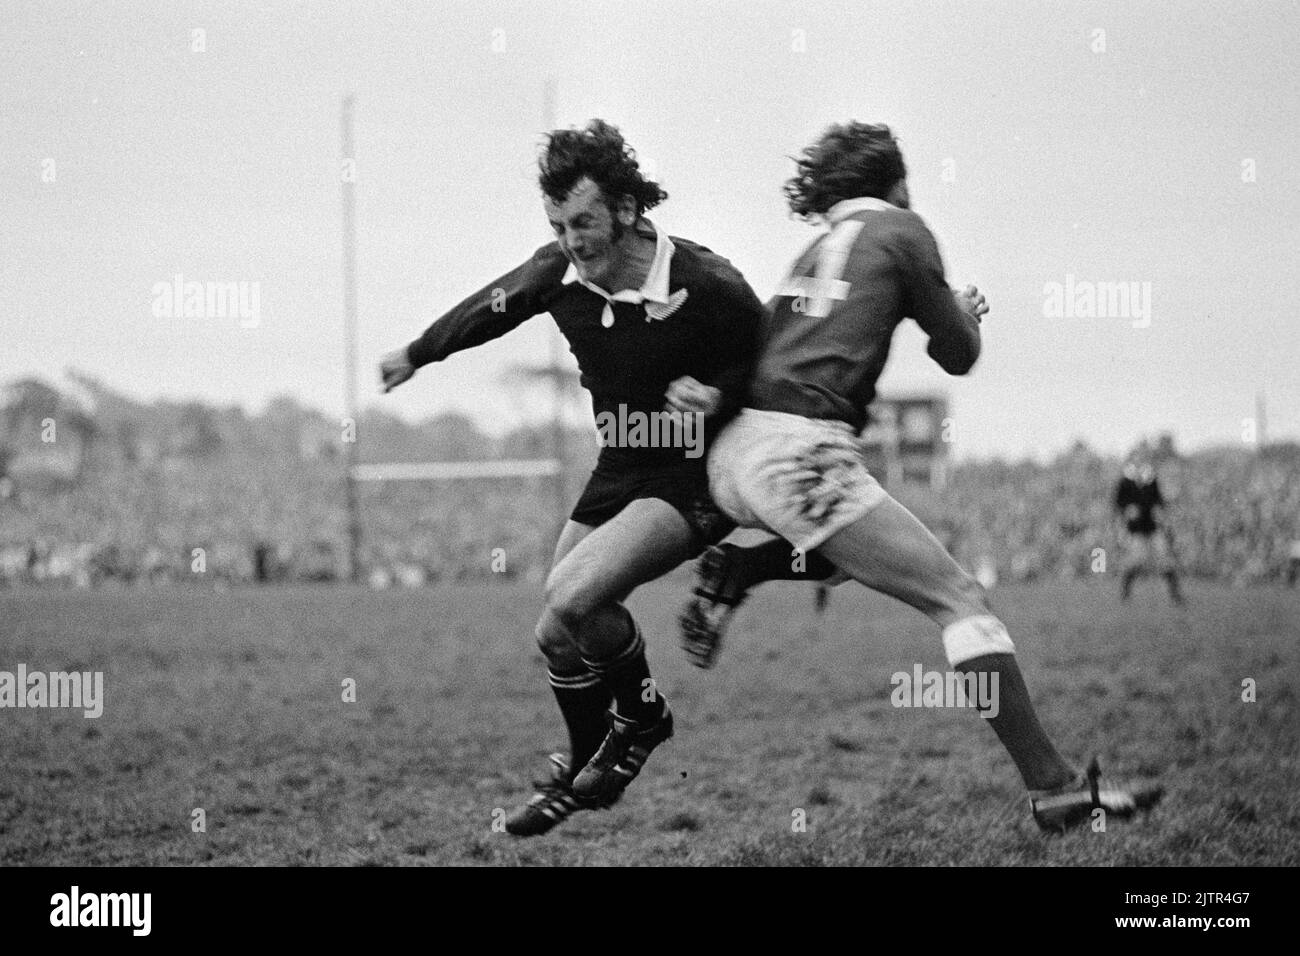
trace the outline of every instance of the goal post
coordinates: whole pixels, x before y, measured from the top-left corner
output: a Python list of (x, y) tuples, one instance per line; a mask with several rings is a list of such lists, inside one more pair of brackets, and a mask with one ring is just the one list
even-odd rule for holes
[(554, 477), (562, 474), (562, 463), (557, 459), (505, 459), (499, 460), (444, 461), (434, 462), (397, 462), (354, 465), (351, 470), (353, 479), (360, 482), (414, 481), (443, 481), (469, 479), (528, 477)]
[(434, 579), (462, 574), (464, 553), (475, 549), (475, 543), (491, 539), (510, 548), (516, 569), (532, 573), (545, 566), (554, 546), (552, 525), (568, 518), (551, 512), (552, 498), (548, 485), (566, 485), (566, 464), (555, 458), (517, 458), (426, 461), (387, 461), (355, 464), (348, 475), (359, 491), (360, 513), (357, 528), (358, 574), (367, 582), (386, 568), (394, 575), (414, 564)]

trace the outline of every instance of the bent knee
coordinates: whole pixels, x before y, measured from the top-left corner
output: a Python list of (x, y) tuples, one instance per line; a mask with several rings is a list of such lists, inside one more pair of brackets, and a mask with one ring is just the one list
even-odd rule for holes
[(581, 657), (571, 631), (547, 609), (538, 620), (534, 632), (537, 645), (550, 664), (562, 666), (566, 664), (577, 666), (581, 664)]
[(986, 589), (970, 574), (963, 570), (953, 583), (953, 611), (961, 617), (991, 614)]
[(584, 618), (594, 610), (596, 602), (590, 588), (586, 587), (583, 582), (572, 577), (552, 575), (546, 586), (546, 609), (543, 617), (550, 615), (567, 631), (570, 636), (576, 632)]
[(991, 613), (986, 591), (973, 576), (954, 565), (951, 572), (925, 586), (918, 586), (913, 593), (911, 603), (942, 626), (970, 617), (986, 615)]

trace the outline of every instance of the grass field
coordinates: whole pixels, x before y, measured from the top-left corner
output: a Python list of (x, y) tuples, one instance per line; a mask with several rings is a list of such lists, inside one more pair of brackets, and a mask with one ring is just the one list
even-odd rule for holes
[[(1111, 775), (1163, 778), (1166, 801), (1143, 821), (1047, 838), (1032, 826), (1016, 772), (984, 722), (968, 710), (896, 709), (889, 702), (892, 672), (946, 668), (936, 628), (910, 609), (852, 585), (838, 589), (819, 624), (806, 586), (771, 585), (740, 613), (717, 671), (701, 672), (687, 665), (671, 625), (689, 582), (681, 572), (633, 597), (660, 685), (674, 705), (678, 736), (658, 751), (618, 807), (578, 815), (548, 836), (524, 842), (492, 830), (493, 811), (519, 803), (564, 737), (531, 632), (539, 601), (536, 587), (508, 583), (380, 593), (348, 588), (16, 593), (0, 594), (0, 670), (103, 670), (106, 708), (97, 721), (68, 710), (0, 709), (0, 864), (1017, 864), (1291, 864), (1300, 862), (1299, 710), (1300, 592), (1190, 587), (1191, 609), (1176, 612), (1149, 581), (1128, 608), (1116, 604), (1112, 587), (1089, 583), (1001, 589), (995, 593), (1049, 731), (1073, 759), (1097, 752)], [(343, 679), (356, 679), (357, 702), (342, 702)], [(1247, 676), (1257, 682), (1257, 703), (1240, 699)], [(191, 832), (193, 809), (206, 812), (206, 833)], [(806, 814), (806, 832), (792, 832), (798, 809)]]

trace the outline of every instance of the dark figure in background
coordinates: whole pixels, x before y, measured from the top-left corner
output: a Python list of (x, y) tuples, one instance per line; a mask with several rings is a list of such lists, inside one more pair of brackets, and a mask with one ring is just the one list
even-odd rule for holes
[(1127, 601), (1137, 578), (1146, 573), (1160, 574), (1166, 579), (1172, 601), (1179, 607), (1187, 603), (1180, 589), (1178, 574), (1167, 527), (1161, 525), (1161, 513), (1166, 506), (1151, 459), (1140, 450), (1127, 463), (1115, 493), (1115, 507), (1124, 520), (1124, 529), (1121, 535), (1123, 546), (1122, 584), (1121, 599)]
[(276, 547), (268, 542), (263, 541), (256, 544), (254, 551), (255, 580), (259, 584), (267, 584), (279, 581), (282, 577), (281, 568)]

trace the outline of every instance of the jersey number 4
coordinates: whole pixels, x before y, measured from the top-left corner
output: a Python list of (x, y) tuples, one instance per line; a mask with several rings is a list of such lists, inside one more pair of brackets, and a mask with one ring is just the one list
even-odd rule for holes
[(777, 290), (777, 295), (794, 297), (791, 310), (819, 318), (828, 316), (835, 302), (846, 300), (851, 284), (842, 279), (851, 249), (864, 224), (861, 220), (848, 219), (839, 223), (819, 242), (813, 276), (788, 276)]

